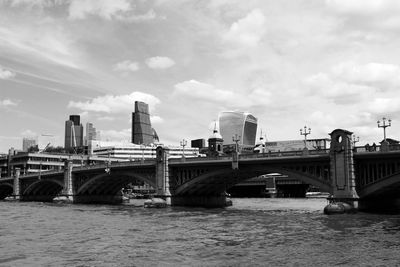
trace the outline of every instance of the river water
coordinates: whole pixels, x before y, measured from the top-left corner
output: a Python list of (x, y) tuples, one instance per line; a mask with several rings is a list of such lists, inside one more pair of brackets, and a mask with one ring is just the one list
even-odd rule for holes
[(165, 209), (146, 209), (142, 207), (143, 200), (135, 200), (127, 205), (82, 205), (16, 202), (4, 201), (0, 202), (0, 266), (380, 266), (398, 266), (400, 262), (400, 215), (389, 215), (361, 213), (342, 215), (324, 215), (322, 211), (327, 201), (323, 199), (233, 199), (233, 206), (223, 209), (212, 209), (177, 207), (169, 207)]

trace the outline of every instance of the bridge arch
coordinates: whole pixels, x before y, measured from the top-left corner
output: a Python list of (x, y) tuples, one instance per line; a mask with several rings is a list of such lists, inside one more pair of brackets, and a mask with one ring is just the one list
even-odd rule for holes
[(52, 201), (54, 197), (61, 193), (63, 188), (64, 188), (64, 184), (62, 181), (56, 180), (39, 180), (31, 184), (22, 192), (21, 193), (21, 198), (24, 200), (35, 200), (48, 201)]
[(357, 192), (360, 198), (371, 198), (379, 196), (392, 197), (390, 196), (398, 195), (399, 190), (400, 186), (400, 173), (395, 173), (397, 174), (394, 174), (378, 180), (373, 183), (370, 184), (365, 186), (361, 189), (357, 190), (359, 192)]
[(6, 198), (8, 196), (12, 195), (13, 193), (13, 185), (9, 183), (1, 183), (0, 186), (0, 200), (2, 200)]
[(187, 195), (191, 194), (198, 195), (218, 195), (224, 192), (228, 188), (243, 181), (263, 174), (274, 173), (279, 173), (293, 177), (308, 184), (314, 185), (324, 191), (332, 193), (333, 189), (330, 181), (322, 179), (303, 172), (276, 167), (257, 167), (253, 166), (239, 169), (240, 170), (234, 170), (229, 167), (218, 169), (204, 173), (190, 180), (175, 188), (175, 195)]
[(155, 188), (156, 187), (155, 182), (150, 178), (142, 174), (138, 174), (130, 172), (112, 172), (109, 174), (105, 173), (99, 174), (91, 178), (84, 183), (78, 188), (77, 187), (76, 195), (90, 195), (95, 194), (114, 195), (118, 193), (126, 184), (139, 180), (144, 182)]

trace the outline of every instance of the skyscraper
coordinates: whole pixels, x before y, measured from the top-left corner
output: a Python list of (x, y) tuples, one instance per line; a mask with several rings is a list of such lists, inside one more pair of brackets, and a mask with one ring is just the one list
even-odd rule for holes
[(132, 113), (132, 143), (137, 144), (143, 144), (147, 145), (154, 142), (154, 137), (153, 130), (151, 126), (148, 104), (143, 102), (135, 101), (135, 112)]
[(219, 119), (218, 117), (220, 133), (224, 141), (224, 145), (237, 144), (233, 141), (233, 137), (237, 136), (238, 138), (240, 135), (240, 139), (238, 142), (239, 145), (250, 146), (254, 146), (256, 137), (257, 127), (257, 120), (254, 116), (246, 112), (230, 111), (219, 112)]
[(76, 147), (82, 147), (83, 145), (83, 127), (81, 123), (80, 125), (80, 116), (78, 115), (70, 115), (69, 119), (65, 123), (65, 149), (68, 149)]
[(86, 139), (85, 137), (86, 145), (87, 145), (93, 140), (97, 140), (98, 137), (97, 134), (96, 128), (93, 127), (93, 123), (87, 122), (86, 125)]

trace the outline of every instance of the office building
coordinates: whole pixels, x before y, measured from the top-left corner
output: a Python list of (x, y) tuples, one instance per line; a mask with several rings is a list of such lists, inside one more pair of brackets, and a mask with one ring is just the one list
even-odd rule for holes
[[(89, 147), (90, 155), (95, 156), (100, 158), (103, 157), (116, 159), (121, 160), (129, 160), (133, 161), (140, 160), (152, 159), (156, 158), (156, 145), (140, 145), (129, 143), (116, 142), (100, 141), (91, 141)], [(180, 158), (184, 155), (186, 158), (195, 157), (199, 157), (199, 148), (185, 148), (178, 146), (167, 146), (170, 159), (171, 158)]]
[(218, 123), (219, 121), (219, 131), (224, 141), (224, 146), (233, 146), (237, 144), (239, 145), (240, 149), (245, 148), (250, 148), (255, 146), (256, 135), (257, 131), (257, 120), (254, 116), (246, 112), (230, 111), (219, 112)]
[(24, 137), (26, 138), (23, 138), (22, 150), (25, 152), (27, 152), (31, 147), (35, 147), (37, 146), (37, 142), (36, 138), (28, 137)]
[(132, 137), (131, 139), (133, 144), (143, 144), (147, 145), (152, 144), (156, 141), (158, 141), (158, 137), (155, 131), (151, 126), (149, 110), (148, 104), (139, 101), (135, 101), (135, 112), (132, 113)]
[(98, 140), (98, 132), (97, 132), (95, 127), (93, 127), (93, 124), (89, 122), (87, 122), (86, 125), (86, 132), (85, 141), (85, 145), (88, 145), (90, 141), (94, 140)]
[(78, 115), (70, 115), (69, 119), (65, 123), (65, 146), (64, 144), (65, 149), (69, 149), (83, 146), (83, 127), (81, 123), (80, 122), (80, 116)]

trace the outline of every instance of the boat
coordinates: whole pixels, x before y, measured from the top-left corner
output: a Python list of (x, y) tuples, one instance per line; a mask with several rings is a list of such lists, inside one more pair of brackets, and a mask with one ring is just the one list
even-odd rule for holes
[(321, 192), (318, 188), (314, 187), (310, 187), (307, 191), (305, 195), (306, 198), (328, 198), (330, 195), (330, 193), (326, 192)]
[(144, 207), (147, 208), (165, 208), (167, 207), (167, 203), (164, 199), (158, 198), (153, 198), (146, 200), (144, 203)]
[(321, 192), (317, 191), (319, 192), (306, 192), (306, 198), (328, 198), (330, 195), (330, 193), (326, 192)]

